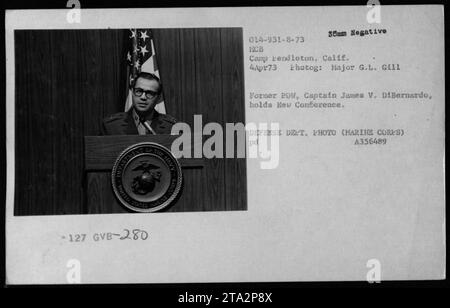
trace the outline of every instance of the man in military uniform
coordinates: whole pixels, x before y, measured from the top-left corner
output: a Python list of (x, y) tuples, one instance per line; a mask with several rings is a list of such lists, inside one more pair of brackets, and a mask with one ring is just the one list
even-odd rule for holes
[(159, 78), (151, 73), (142, 72), (136, 77), (132, 92), (132, 108), (127, 112), (122, 112), (111, 115), (104, 119), (102, 125), (102, 135), (131, 135), (162, 134), (170, 134), (173, 125), (177, 122), (175, 118), (169, 115), (159, 113), (154, 109), (160, 98), (162, 90), (161, 84)]

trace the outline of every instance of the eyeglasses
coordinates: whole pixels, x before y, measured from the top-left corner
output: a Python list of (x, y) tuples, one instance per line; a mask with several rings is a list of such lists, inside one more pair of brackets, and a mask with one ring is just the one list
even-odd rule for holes
[(149, 90), (146, 91), (140, 88), (135, 88), (134, 87), (133, 92), (136, 96), (141, 97), (144, 92), (145, 94), (145, 96), (149, 99), (155, 98), (158, 94), (158, 92), (156, 92)]

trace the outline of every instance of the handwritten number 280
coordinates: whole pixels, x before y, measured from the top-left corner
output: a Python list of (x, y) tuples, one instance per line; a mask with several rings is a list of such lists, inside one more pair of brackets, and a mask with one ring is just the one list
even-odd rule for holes
[(124, 229), (124, 233), (125, 233), (121, 238), (120, 236), (120, 240), (130, 239), (137, 240), (142, 239), (140, 240), (145, 240), (148, 238), (148, 234), (146, 231), (138, 229), (132, 229), (131, 231), (128, 229)]

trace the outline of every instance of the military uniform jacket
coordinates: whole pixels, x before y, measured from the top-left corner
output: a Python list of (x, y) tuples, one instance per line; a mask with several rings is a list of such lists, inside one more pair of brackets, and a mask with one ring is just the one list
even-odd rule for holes
[[(132, 115), (132, 108), (129, 112), (122, 112), (111, 115), (105, 118), (102, 123), (101, 132), (102, 135), (138, 135), (139, 133)], [(146, 120), (152, 120), (150, 125), (156, 134), (171, 134), (171, 130), (173, 125), (177, 122), (175, 118), (169, 115), (165, 114), (160, 114), (155, 110), (152, 117)]]

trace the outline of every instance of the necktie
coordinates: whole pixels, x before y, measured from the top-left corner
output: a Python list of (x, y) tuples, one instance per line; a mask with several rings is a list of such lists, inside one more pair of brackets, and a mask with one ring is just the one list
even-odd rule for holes
[(141, 119), (141, 123), (146, 129), (148, 134), (151, 134), (156, 135), (156, 133), (151, 127), (148, 122), (149, 121), (145, 121), (145, 119)]

